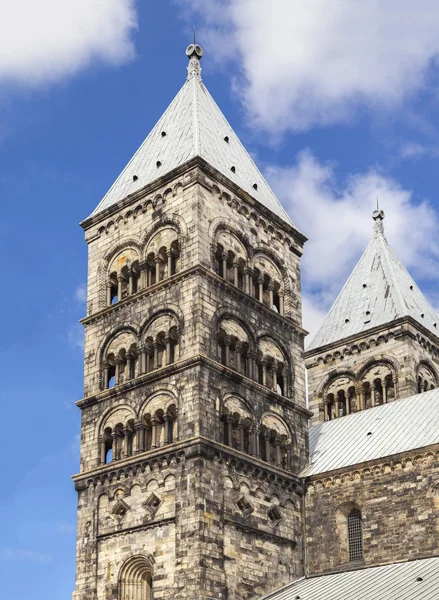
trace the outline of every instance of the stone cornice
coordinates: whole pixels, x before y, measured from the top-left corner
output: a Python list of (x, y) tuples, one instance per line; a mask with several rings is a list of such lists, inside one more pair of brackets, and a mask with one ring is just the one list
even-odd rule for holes
[(439, 354), (439, 337), (434, 336), (431, 332), (411, 317), (402, 317), (386, 324), (378, 326), (342, 339), (330, 344), (325, 345), (315, 349), (305, 351), (304, 355), (308, 368), (314, 366), (315, 362), (311, 362), (312, 359), (316, 359), (321, 355), (333, 354), (337, 352), (344, 356), (344, 351), (354, 345), (358, 346), (363, 343), (367, 343), (372, 337), (375, 341), (381, 336), (388, 336), (391, 332), (396, 339), (405, 337), (409, 337), (416, 340), (416, 333), (406, 326), (411, 326), (429, 339), (433, 346), (437, 346), (437, 351)]
[(108, 399), (123, 395), (132, 390), (165, 378), (172, 374), (183, 371), (198, 365), (203, 365), (213, 369), (236, 383), (237, 381), (252, 389), (256, 390), (262, 395), (269, 398), (273, 402), (280, 406), (286, 406), (308, 417), (312, 416), (311, 412), (291, 399), (278, 394), (264, 386), (217, 362), (203, 355), (197, 355), (190, 358), (168, 365), (165, 367), (137, 377), (127, 382), (109, 389), (103, 390), (90, 396), (86, 396), (75, 403), (79, 408), (83, 409)]
[(275, 319), (302, 335), (307, 335), (307, 331), (293, 319), (287, 316), (282, 316), (269, 308), (239, 288), (228, 282), (204, 265), (197, 265), (188, 268), (177, 273), (171, 277), (163, 280), (149, 287), (135, 293), (110, 306), (96, 312), (81, 319), (80, 323), (87, 325), (103, 318), (110, 314), (115, 314), (123, 308), (132, 304), (143, 298), (147, 297), (174, 285), (192, 276), (202, 275), (206, 277), (216, 284), (221, 286), (241, 301), (270, 317)]
[(404, 452), (382, 457), (376, 459), (355, 464), (328, 471), (325, 471), (308, 476), (303, 475), (307, 488), (311, 485), (315, 486), (318, 483), (325, 487), (329, 485), (343, 484), (346, 481), (362, 480), (366, 477), (370, 476), (375, 477), (399, 469), (404, 469), (415, 462), (431, 457), (435, 457), (439, 459), (439, 444), (435, 444), (425, 447), (412, 449)]
[(262, 539), (283, 545), (288, 545), (295, 549), (298, 543), (294, 540), (259, 528), (248, 523), (242, 523), (236, 520), (229, 518), (225, 517), (224, 522), (231, 525), (240, 530), (246, 533), (250, 533)]
[(283, 489), (293, 490), (301, 495), (303, 491), (303, 485), (300, 477), (255, 457), (202, 436), (198, 436), (180, 441), (157, 449), (147, 451), (137, 455), (110, 463), (72, 476), (77, 491), (85, 489), (90, 485), (94, 486), (108, 482), (112, 483), (128, 477), (134, 477), (137, 472), (149, 470), (167, 468), (173, 464), (199, 456), (218, 461), (234, 471), (250, 474), (256, 479), (275, 481)]
[[(223, 174), (215, 169), (201, 157), (194, 157), (182, 165), (179, 166), (140, 189), (122, 199), (118, 202), (94, 215), (87, 218), (79, 224), (85, 230), (86, 230), (118, 212), (123, 209), (135, 203), (164, 186), (174, 179), (186, 173), (195, 167), (199, 167), (200, 170), (214, 178), (226, 187), (240, 199), (279, 226), (290, 234), (301, 247), (307, 240), (306, 236), (262, 204), (255, 198), (246, 192)], [(196, 181), (208, 188), (204, 179), (197, 173)]]
[(129, 527), (113, 530), (106, 533), (96, 534), (96, 541), (98, 542), (107, 538), (108, 537), (113, 537), (130, 533), (136, 531), (155, 528), (162, 527), (175, 522), (175, 516), (171, 516), (173, 517), (161, 518), (160, 520), (150, 521), (147, 523)]

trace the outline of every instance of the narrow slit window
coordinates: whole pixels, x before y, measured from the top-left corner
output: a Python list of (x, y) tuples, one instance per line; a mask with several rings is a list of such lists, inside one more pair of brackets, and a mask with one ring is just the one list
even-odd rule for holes
[(363, 558), (363, 548), (362, 529), (361, 512), (356, 509), (351, 511), (348, 517), (348, 531), (349, 553), (349, 560), (351, 561), (358, 560)]

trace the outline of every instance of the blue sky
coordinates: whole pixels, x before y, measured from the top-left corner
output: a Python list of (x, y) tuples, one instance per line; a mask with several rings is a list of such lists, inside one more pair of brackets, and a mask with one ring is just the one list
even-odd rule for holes
[(438, 114), (439, 5), (429, 0), (390, 2), (339, 3), (282, 1), (268, 2), (207, 2), (196, 13), (188, 2), (105, 0), (46, 2), (39, 0), (3, 0), (0, 9), (0, 196), (3, 213), (0, 225), (3, 262), (0, 451), (2, 470), (0, 566), (4, 599), (65, 600), (74, 589), (76, 494), (68, 477), (78, 471), (80, 413), (73, 403), (82, 396), (82, 331), (78, 321), (84, 314), (87, 252), (79, 222), (90, 214), (185, 80), (187, 60), (184, 53), (194, 21), (205, 53), (202, 65), (206, 85), (288, 209), (294, 222), (308, 237), (303, 264), (306, 327), (314, 331), (372, 235), (371, 214), (377, 194), (387, 214), (385, 224), (389, 240), (436, 308), (439, 304), (438, 265), (439, 173)]

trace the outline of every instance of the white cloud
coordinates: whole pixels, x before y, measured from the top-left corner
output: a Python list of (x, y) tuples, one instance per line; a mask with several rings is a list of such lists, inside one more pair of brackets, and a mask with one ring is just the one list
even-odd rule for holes
[(0, 80), (13, 82), (29, 86), (35, 86), (43, 83), (56, 81), (64, 77), (72, 75), (96, 60), (115, 65), (128, 61), (134, 56), (134, 49), (130, 37), (137, 24), (136, 12), (133, 0), (1, 0), (0, 5)]
[(335, 164), (321, 164), (308, 150), (298, 155), (297, 161), (293, 166), (285, 168), (275, 167), (268, 168), (266, 174), (279, 198), (287, 209), (293, 221), (310, 239), (305, 245), (302, 267), (304, 302), (304, 327), (314, 333), (349, 275), (353, 267), (372, 237), (373, 223), (371, 216), (378, 195), (381, 207), (386, 211), (385, 227), (386, 235), (395, 252), (416, 278), (436, 282), (439, 268), (439, 244), (437, 233), (439, 226), (439, 216), (428, 202), (415, 203), (411, 191), (403, 188), (394, 180), (374, 170), (348, 177), (343, 181), (337, 180)]
[(400, 153), (401, 157), (407, 159), (412, 159), (416, 160), (426, 156), (433, 158), (437, 158), (439, 155), (439, 149), (435, 147), (420, 144), (416, 142), (407, 142), (401, 146)]
[(206, 41), (213, 55), (221, 61), (232, 57), (242, 66), (245, 82), (236, 84), (243, 104), (257, 124), (271, 131), (300, 130), (316, 125), (347, 121), (359, 106), (395, 108), (407, 97), (425, 86), (429, 67), (436, 61), (439, 51), (439, 3), (435, 0), (411, 0), (385, 1), (381, 0), (343, 1), (305, 0), (240, 0), (211, 0), (198, 8), (186, 0), (180, 0), (189, 13), (194, 10), (199, 12), (207, 30)]
[(85, 283), (80, 283), (76, 288), (74, 292), (74, 299), (81, 304), (86, 302), (87, 296), (87, 287)]
[(52, 560), (52, 556), (47, 554), (40, 553), (35, 551), (22, 548), (16, 548), (0, 547), (0, 561), (2, 562), (8, 560), (28, 560), (36, 562), (43, 563), (49, 562)]
[(68, 331), (67, 338), (69, 345), (74, 349), (83, 351), (84, 347), (84, 331), (82, 325), (78, 324), (74, 324), (76, 325), (71, 326)]

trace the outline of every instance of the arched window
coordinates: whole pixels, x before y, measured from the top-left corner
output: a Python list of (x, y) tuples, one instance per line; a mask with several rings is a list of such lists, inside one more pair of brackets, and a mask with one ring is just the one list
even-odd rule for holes
[(139, 555), (131, 558), (123, 565), (119, 577), (119, 586), (118, 600), (152, 600), (152, 569), (151, 562), (144, 556)]
[(349, 559), (351, 561), (358, 560), (363, 558), (363, 549), (362, 526), (361, 510), (354, 508), (348, 515), (348, 537)]

